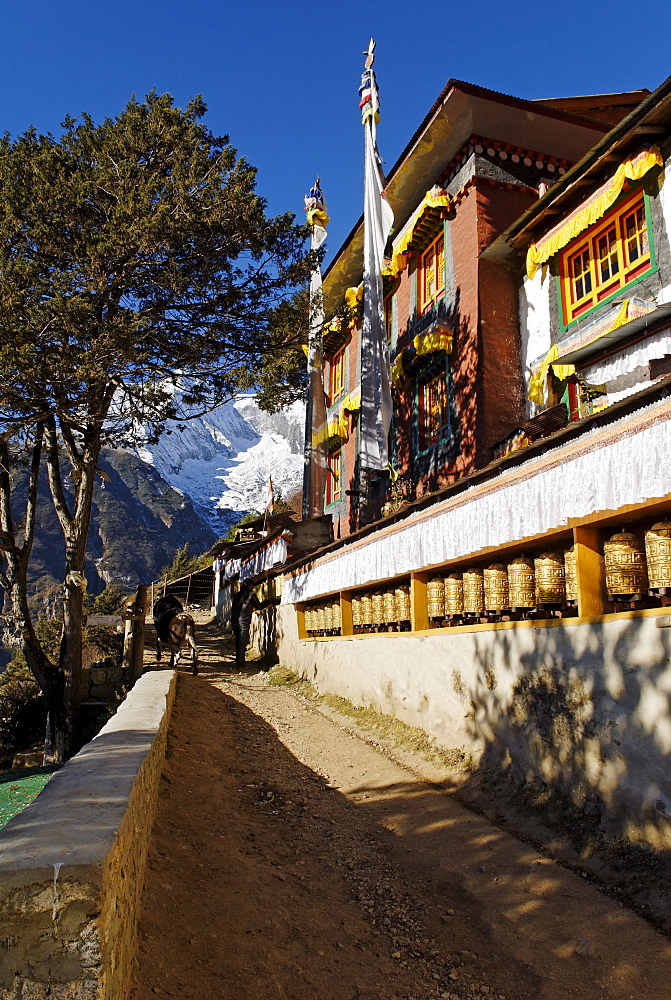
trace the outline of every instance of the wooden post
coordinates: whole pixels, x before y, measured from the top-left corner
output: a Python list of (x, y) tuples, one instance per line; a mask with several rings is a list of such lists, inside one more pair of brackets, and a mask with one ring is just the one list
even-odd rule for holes
[(352, 595), (351, 591), (343, 591), (340, 595), (341, 627), (341, 635), (346, 636), (353, 635), (352, 606)]
[(305, 624), (305, 603), (296, 605), (297, 620), (298, 638), (301, 639), (305, 639), (309, 638), (306, 631)]
[(592, 525), (574, 527), (574, 538), (578, 595), (578, 612), (580, 617), (602, 615), (606, 612), (605, 573), (598, 529)]
[(192, 582), (192, 574), (190, 574), (188, 580), (185, 601), (185, 608), (188, 607), (190, 591)]
[(133, 595), (124, 601), (124, 635), (122, 659), (122, 670), (130, 669), (132, 657), (133, 618), (136, 595)]
[(132, 684), (143, 674), (144, 638), (147, 596), (148, 586), (140, 585), (137, 590), (132, 625), (132, 639), (131, 682)]
[(411, 625), (412, 631), (428, 630), (429, 624), (427, 602), (427, 592), (428, 572), (411, 573), (410, 589), (411, 611)]

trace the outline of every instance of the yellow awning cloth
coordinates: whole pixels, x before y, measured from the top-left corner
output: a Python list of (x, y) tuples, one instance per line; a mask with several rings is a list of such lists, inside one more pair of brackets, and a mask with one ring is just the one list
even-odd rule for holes
[(350, 415), (361, 409), (361, 391), (360, 388), (345, 396), (340, 405), (338, 416), (339, 436), (344, 441), (348, 440), (350, 427), (349, 422)]
[(416, 336), (413, 340), (413, 346), (417, 355), (424, 355), (442, 350), (448, 353), (452, 353), (453, 341), (453, 335), (451, 330), (442, 324), (436, 323), (429, 332)]
[(407, 254), (414, 250), (425, 246), (438, 227), (438, 222), (444, 218), (450, 207), (451, 202), (448, 194), (444, 189), (435, 187), (427, 192), (408, 224), (404, 234), (393, 251), (391, 263), (383, 267), (383, 276), (394, 277), (405, 269), (407, 265)]
[(403, 353), (401, 352), (396, 358), (391, 367), (391, 380), (393, 388), (398, 388), (401, 384), (403, 380)]
[(315, 208), (306, 211), (306, 217), (308, 225), (312, 226), (317, 225), (325, 228), (330, 221), (329, 217), (325, 211)]
[(355, 310), (363, 297), (363, 281), (359, 286), (347, 288), (345, 292), (345, 302), (349, 309)]
[(346, 442), (349, 438), (350, 428), (349, 424), (350, 416), (361, 409), (361, 391), (359, 387), (341, 399), (338, 409), (329, 416), (326, 424), (322, 428), (314, 430), (311, 438), (313, 447), (335, 438)]
[(657, 146), (652, 146), (634, 157), (623, 162), (612, 177), (602, 185), (585, 201), (566, 218), (551, 229), (535, 244), (530, 245), (527, 254), (527, 276), (532, 280), (539, 267), (547, 261), (598, 220), (611, 208), (621, 193), (626, 181), (639, 181), (654, 167), (663, 167), (662, 156)]
[[(539, 367), (530, 378), (528, 400), (543, 405), (545, 384), (550, 365), (557, 378), (564, 380), (575, 373), (575, 365), (557, 363), (560, 359), (558, 345), (553, 345), (548, 352)], [(629, 299), (625, 299), (621, 304), (611, 322), (603, 329), (603, 324), (598, 327), (598, 333), (592, 338), (579, 346), (583, 347), (618, 329), (634, 319), (646, 314), (637, 303), (633, 302)], [(568, 351), (565, 347), (564, 353), (566, 354), (575, 349), (575, 342), (570, 342)]]
[(552, 366), (554, 375), (563, 381), (575, 373), (575, 365), (564, 365), (556, 363), (559, 356), (559, 348), (555, 343), (547, 353), (540, 366), (531, 377), (529, 385), (528, 398), (531, 402), (541, 405), (545, 404), (545, 386), (550, 367)]
[[(452, 352), (453, 344), (453, 332), (441, 321), (436, 321), (428, 332), (416, 336), (413, 340), (412, 345), (417, 356), (421, 356), (441, 351), (448, 354)], [(401, 352), (394, 361), (391, 367), (392, 386), (396, 388), (403, 382), (403, 352)]]

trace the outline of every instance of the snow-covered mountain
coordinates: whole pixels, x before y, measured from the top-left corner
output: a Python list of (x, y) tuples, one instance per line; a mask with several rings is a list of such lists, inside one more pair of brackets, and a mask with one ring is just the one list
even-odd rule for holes
[(303, 471), (304, 404), (298, 402), (274, 415), (259, 410), (253, 395), (243, 395), (206, 415), (180, 425), (172, 423), (156, 445), (146, 445), (138, 450), (139, 457), (154, 468), (171, 486), (188, 496), (197, 512), (219, 534), (223, 534), (244, 512), (264, 510), (268, 478), (272, 477), (274, 489), (288, 499), (301, 490)]

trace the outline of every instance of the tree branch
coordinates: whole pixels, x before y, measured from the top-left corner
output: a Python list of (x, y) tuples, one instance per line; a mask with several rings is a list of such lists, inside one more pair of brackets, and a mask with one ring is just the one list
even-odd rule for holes
[(62, 482), (59, 451), (55, 420), (52, 415), (45, 423), (44, 430), (44, 439), (46, 450), (46, 461), (49, 485), (56, 511), (65, 534), (69, 534), (73, 521), (73, 516), (69, 509), (63, 488)]

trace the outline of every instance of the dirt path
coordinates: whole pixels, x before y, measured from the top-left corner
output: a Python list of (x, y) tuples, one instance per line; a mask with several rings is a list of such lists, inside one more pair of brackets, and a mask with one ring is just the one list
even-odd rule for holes
[(140, 952), (132, 1000), (171, 996), (197, 1000), (410, 1000), (487, 998), (565, 1000), (667, 1000), (670, 996), (671, 944), (641, 920), (582, 880), (462, 807), (448, 793), (385, 756), (288, 689), (268, 686), (266, 674), (235, 673), (230, 656), (212, 628), (202, 633), (202, 676), (181, 675), (148, 865), (140, 927)]

